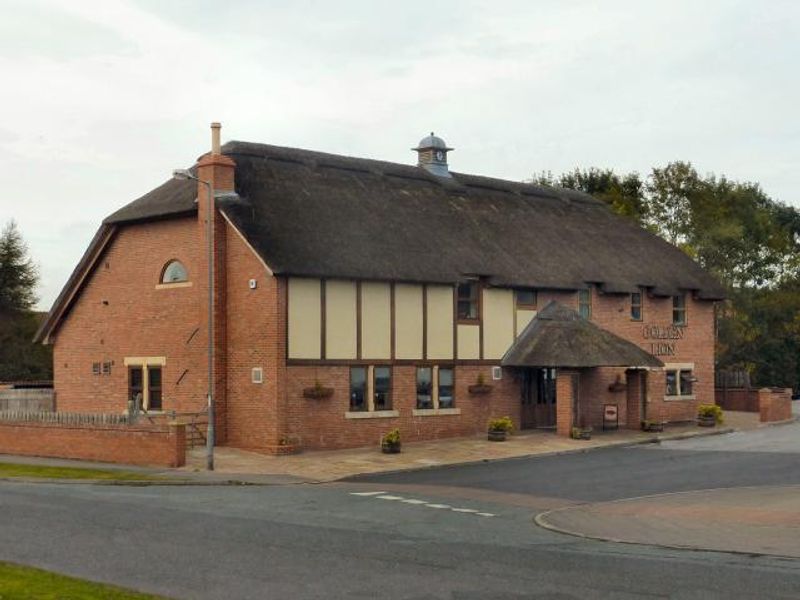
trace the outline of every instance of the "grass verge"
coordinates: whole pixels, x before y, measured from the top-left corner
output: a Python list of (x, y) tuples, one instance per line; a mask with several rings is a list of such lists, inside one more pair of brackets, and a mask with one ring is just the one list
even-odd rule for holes
[(101, 598), (105, 600), (158, 600), (163, 597), (140, 593), (116, 587), (61, 575), (35, 568), (0, 562), (0, 600), (95, 600)]
[(108, 469), (98, 469), (74, 467), (46, 466), (14, 463), (0, 463), (0, 478), (40, 478), (53, 479), (94, 480), (139, 481), (164, 480), (165, 478), (132, 471)]

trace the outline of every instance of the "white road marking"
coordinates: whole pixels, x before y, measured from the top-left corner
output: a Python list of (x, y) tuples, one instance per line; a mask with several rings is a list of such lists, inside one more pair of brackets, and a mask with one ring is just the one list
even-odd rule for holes
[(396, 501), (412, 505), (421, 505), (429, 508), (440, 509), (445, 509), (464, 514), (471, 514), (483, 517), (494, 517), (498, 515), (487, 512), (481, 512), (476, 509), (453, 507), (446, 504), (432, 503), (422, 500), (411, 498), (406, 498), (399, 496), (390, 495), (383, 491), (375, 491), (373, 492), (351, 492), (350, 495), (364, 497), (370, 497), (383, 500)]

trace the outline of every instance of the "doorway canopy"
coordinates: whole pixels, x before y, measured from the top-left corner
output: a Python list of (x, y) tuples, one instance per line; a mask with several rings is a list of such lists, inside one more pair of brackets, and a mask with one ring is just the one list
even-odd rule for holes
[(575, 368), (612, 367), (641, 368), (662, 367), (664, 363), (635, 344), (600, 327), (583, 318), (575, 310), (551, 300), (530, 322), (503, 357), (501, 364), (508, 367), (542, 367)]

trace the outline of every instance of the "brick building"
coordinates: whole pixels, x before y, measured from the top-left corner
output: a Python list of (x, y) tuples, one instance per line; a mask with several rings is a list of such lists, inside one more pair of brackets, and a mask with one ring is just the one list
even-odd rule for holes
[[(398, 426), (405, 440), (468, 435), (484, 430), (489, 417), (510, 415), (518, 427), (556, 427), (566, 435), (574, 425), (600, 427), (608, 404), (622, 426), (637, 427), (642, 419), (673, 421), (693, 419), (698, 402), (714, 402), (714, 301), (723, 298), (722, 287), (681, 251), (609, 210), (603, 203), (581, 193), (451, 172), (445, 142), (431, 134), (417, 146), (418, 165), (405, 165), (253, 143), (231, 142), (219, 147), (219, 126), (212, 126), (212, 149), (190, 169), (198, 181), (172, 179), (107, 217), (42, 325), (37, 339), (54, 345), (54, 377), (58, 410), (122, 413), (137, 394), (150, 414), (203, 411), (206, 406), (209, 267), (207, 219), (213, 232), (214, 386), (218, 442), (273, 453), (288, 444), (310, 449), (354, 447), (376, 443), (381, 433)], [(214, 189), (213, 205), (205, 181)]]

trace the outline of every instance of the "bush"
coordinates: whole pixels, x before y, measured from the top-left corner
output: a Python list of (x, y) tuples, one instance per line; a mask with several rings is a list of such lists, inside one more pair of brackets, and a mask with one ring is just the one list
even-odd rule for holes
[(503, 431), (508, 433), (512, 432), (514, 427), (513, 422), (509, 416), (503, 416), (505, 417), (496, 418), (489, 420), (488, 425), (488, 430), (498, 432)]
[(720, 406), (713, 404), (702, 404), (698, 406), (698, 416), (703, 417), (714, 417), (716, 422), (719, 424), (723, 423), (723, 412)]
[(382, 444), (387, 445), (395, 445), (400, 443), (401, 439), (400, 432), (398, 428), (396, 428), (383, 435), (382, 440)]

